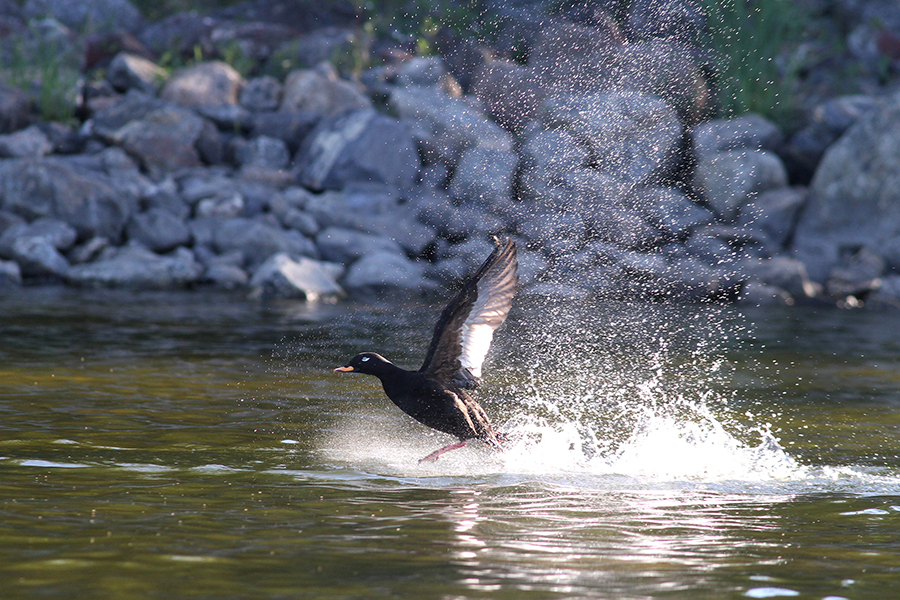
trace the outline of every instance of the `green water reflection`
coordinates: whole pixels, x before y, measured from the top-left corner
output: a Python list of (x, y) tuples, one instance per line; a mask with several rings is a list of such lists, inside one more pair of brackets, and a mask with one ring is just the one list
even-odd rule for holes
[[(265, 306), (223, 294), (137, 294), (34, 289), (0, 296), (0, 587), (3, 598), (739, 598), (796, 593), (803, 598), (890, 599), (900, 595), (900, 370), (900, 316), (805, 309), (738, 314), (725, 310), (699, 320), (689, 311), (595, 306), (564, 319), (568, 307), (518, 306), (492, 353), (491, 377), (481, 394), (489, 411), (512, 430), (544, 432), (536, 446), (498, 458), (476, 447), (429, 468), (414, 459), (445, 440), (409, 422), (384, 400), (371, 380), (333, 375), (330, 369), (359, 349), (378, 349), (406, 366), (416, 365), (439, 305), (419, 302), (311, 306), (284, 304)], [(607, 428), (601, 418), (612, 414), (632, 425), (648, 415), (687, 419), (706, 410), (736, 442), (720, 444), (713, 428), (690, 429), (678, 440), (693, 457), (719, 452), (740, 460), (766, 427), (779, 442), (747, 455), (788, 461), (788, 473), (755, 464), (724, 476), (683, 470), (670, 477), (651, 473), (672, 447), (641, 449), (641, 444), (670, 438), (652, 431), (635, 443), (624, 426)], [(599, 448), (629, 449), (638, 459), (609, 463), (564, 444), (558, 458), (549, 439), (567, 420), (596, 433)], [(606, 396), (620, 398), (619, 408), (594, 405)]]

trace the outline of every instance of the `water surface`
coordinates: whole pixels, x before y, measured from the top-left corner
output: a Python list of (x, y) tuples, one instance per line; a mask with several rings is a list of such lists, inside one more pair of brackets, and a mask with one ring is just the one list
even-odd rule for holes
[(414, 299), (308, 306), (296, 302), (265, 305), (227, 294), (99, 292), (48, 288), (6, 292), (0, 299), (0, 578), (4, 598), (804, 598), (893, 599), (900, 591), (900, 315), (805, 308), (739, 312), (719, 307), (685, 308), (599, 304), (579, 307), (521, 299), (495, 341), (478, 398), (510, 439), (503, 455), (476, 444), (421, 466), (418, 459), (450, 440), (413, 422), (385, 400), (374, 379), (330, 372), (360, 349), (378, 350), (402, 366), (418, 367), (441, 304)]

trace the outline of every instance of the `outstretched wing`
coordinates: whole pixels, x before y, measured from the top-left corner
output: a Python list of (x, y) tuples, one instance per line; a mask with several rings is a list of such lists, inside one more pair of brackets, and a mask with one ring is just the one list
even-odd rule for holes
[(517, 252), (515, 243), (508, 239), (503, 242), (495, 239), (497, 246), (474, 275), (444, 309), (436, 325), (429, 349), (420, 371), (443, 383), (470, 389), (477, 387), (481, 376), (481, 367), (490, 346), (494, 332), (506, 319), (518, 286), (517, 264)]

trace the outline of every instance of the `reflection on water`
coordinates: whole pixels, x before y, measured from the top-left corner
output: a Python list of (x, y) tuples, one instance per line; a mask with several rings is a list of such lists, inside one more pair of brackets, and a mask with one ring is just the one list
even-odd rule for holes
[(334, 377), (330, 369), (360, 349), (379, 350), (403, 366), (418, 366), (439, 304), (262, 305), (221, 294), (139, 294), (25, 289), (0, 298), (0, 569), (4, 598), (200, 597), (205, 598), (761, 598), (895, 598), (900, 590), (900, 417), (900, 348), (898, 315), (806, 309), (740, 314), (727, 309), (605, 305), (579, 307), (521, 302), (497, 336), (479, 398), (511, 440), (502, 454), (475, 444), (422, 466), (416, 461), (448, 440), (413, 423), (389, 403), (371, 378)]

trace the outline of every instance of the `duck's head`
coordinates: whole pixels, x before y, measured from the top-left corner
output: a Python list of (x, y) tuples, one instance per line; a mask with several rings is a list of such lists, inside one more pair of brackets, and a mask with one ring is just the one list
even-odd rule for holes
[(371, 352), (363, 352), (355, 356), (346, 364), (340, 367), (334, 369), (334, 372), (349, 372), (378, 375), (384, 372), (384, 368), (392, 363), (379, 354)]

